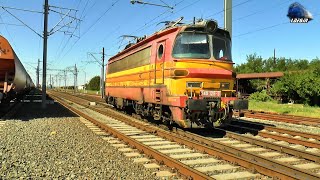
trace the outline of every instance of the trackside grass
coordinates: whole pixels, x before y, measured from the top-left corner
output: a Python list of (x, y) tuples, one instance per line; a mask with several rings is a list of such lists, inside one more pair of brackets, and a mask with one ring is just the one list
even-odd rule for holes
[(250, 100), (249, 103), (249, 110), (261, 111), (268, 112), (272, 112), (282, 114), (292, 115), (301, 116), (311, 117), (320, 118), (320, 107), (314, 107), (308, 106), (301, 104), (279, 104), (275, 102), (260, 102), (252, 100)]

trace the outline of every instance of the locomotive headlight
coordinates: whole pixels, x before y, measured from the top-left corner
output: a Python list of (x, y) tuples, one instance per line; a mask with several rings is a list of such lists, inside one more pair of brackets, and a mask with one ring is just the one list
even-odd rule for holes
[(207, 21), (206, 26), (205, 24), (206, 31), (211, 33), (215, 31), (216, 31), (216, 30), (218, 26), (216, 21), (215, 21), (209, 20), (211, 21)]
[(221, 82), (220, 84), (220, 88), (223, 89), (229, 89), (230, 85), (230, 83), (228, 82)]
[(178, 69), (174, 70), (174, 74), (173, 72), (174, 76), (186, 76), (190, 73), (186, 70), (182, 69)]

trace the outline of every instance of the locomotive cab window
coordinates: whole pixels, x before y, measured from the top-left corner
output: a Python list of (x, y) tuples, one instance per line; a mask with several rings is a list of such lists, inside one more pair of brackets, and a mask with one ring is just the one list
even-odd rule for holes
[(178, 58), (187, 58), (204, 59), (208, 59), (210, 58), (210, 54), (208, 37), (206, 34), (200, 33), (189, 32), (185, 32), (183, 33), (182, 33), (177, 36), (173, 50), (173, 57)]
[(212, 37), (212, 47), (213, 57), (217, 60), (226, 60), (231, 61), (231, 43), (229, 39), (223, 37), (213, 36)]
[(158, 58), (159, 60), (162, 59), (164, 51), (164, 47), (163, 44), (160, 44), (159, 48), (158, 46)]

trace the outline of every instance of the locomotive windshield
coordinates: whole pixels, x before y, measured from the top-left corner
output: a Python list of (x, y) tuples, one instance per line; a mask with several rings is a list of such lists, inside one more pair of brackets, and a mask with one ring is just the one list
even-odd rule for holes
[[(174, 58), (182, 58), (205, 59), (209, 59), (213, 56), (214, 60), (227, 60), (231, 61), (231, 43), (229, 39), (219, 34), (209, 34), (190, 32), (183, 32), (178, 35), (176, 39), (172, 54)], [(212, 50), (212, 56), (210, 55)]]
[(205, 59), (209, 59), (211, 55), (210, 54), (208, 37), (207, 34), (200, 33), (186, 32), (178, 35), (176, 39), (175, 45), (173, 49), (173, 57), (178, 58), (186, 58)]

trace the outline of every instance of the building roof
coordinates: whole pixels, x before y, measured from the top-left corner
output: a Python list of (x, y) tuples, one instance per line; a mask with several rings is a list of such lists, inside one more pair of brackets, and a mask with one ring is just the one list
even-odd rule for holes
[(284, 76), (284, 73), (282, 72), (267, 72), (263, 73), (255, 73), (241, 74), (237, 74), (236, 78), (239, 79), (256, 79), (273, 78), (278, 78)]

